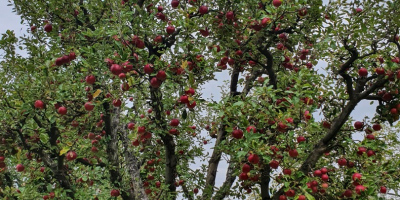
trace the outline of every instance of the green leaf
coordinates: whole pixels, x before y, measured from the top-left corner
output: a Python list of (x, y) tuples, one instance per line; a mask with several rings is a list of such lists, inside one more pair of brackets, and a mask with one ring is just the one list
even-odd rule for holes
[(309, 200), (315, 200), (315, 198), (310, 194), (306, 191), (304, 191), (305, 193), (306, 198)]

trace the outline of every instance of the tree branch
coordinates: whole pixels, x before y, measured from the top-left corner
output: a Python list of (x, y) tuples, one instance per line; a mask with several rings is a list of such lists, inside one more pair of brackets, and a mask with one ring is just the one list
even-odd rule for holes
[(277, 89), (277, 78), (275, 72), (273, 68), (273, 57), (270, 51), (269, 51), (267, 46), (266, 46), (263, 48), (259, 47), (258, 49), (267, 59), (267, 65), (265, 66), (268, 73), (269, 79), (269, 85), (272, 85), (274, 89)]
[(229, 164), (228, 169), (227, 171), (225, 180), (223, 184), (217, 192), (213, 199), (216, 200), (223, 200), (228, 194), (229, 196), (230, 189), (236, 178), (236, 176), (233, 176), (234, 171), (235, 167), (235, 165), (233, 161), (232, 160)]

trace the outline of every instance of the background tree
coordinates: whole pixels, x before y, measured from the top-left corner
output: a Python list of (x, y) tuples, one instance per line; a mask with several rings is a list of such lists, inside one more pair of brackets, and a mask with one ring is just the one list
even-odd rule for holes
[[(325, 4), (320, 0), (272, 1), (246, 0), (185, 0), (159, 1), (155, 0), (89, 1), (78, 0), (48, 1), (15, 0), (10, 2), (25, 24), (29, 24), (29, 34), (17, 39), (11, 30), (1, 35), (0, 46), (3, 51), (1, 66), (0, 137), (1, 196), (8, 199), (178, 199), (215, 199), (234, 198), (245, 199), (249, 193), (262, 199), (365, 199), (382, 197), (379, 193), (399, 190), (399, 164), (397, 124), (400, 108), (398, 85), (400, 77), (399, 5), (391, 1), (333, 1)], [(230, 82), (223, 88), (221, 101), (202, 98), (201, 87), (214, 80), (216, 73), (229, 70)], [(363, 99), (377, 104), (375, 117), (353, 120), (348, 116)], [(229, 162), (223, 185), (216, 188), (217, 170), (223, 155)], [(203, 145), (213, 139), (215, 145), (209, 155)], [(16, 53), (17, 47), (26, 51), (28, 56), (24, 57)], [(325, 60), (329, 65), (316, 68), (318, 60)], [(324, 114), (321, 122), (312, 115), (317, 112)], [(192, 163), (207, 161), (196, 169)]]

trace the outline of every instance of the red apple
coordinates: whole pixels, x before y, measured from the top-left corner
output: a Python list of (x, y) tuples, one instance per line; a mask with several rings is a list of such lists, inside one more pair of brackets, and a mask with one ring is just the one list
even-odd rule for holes
[(189, 95), (194, 95), (195, 94), (195, 90), (192, 88), (190, 88), (184, 92), (186, 93), (184, 94)]
[(248, 126), (246, 129), (247, 132), (252, 133), (250, 132), (255, 133), (257, 132), (257, 131), (255, 126)]
[(362, 129), (363, 127), (363, 123), (359, 121), (356, 121), (354, 124), (355, 129), (358, 130)]
[(289, 156), (294, 158), (298, 156), (298, 153), (296, 149), (292, 149), (294, 150), (289, 150)]
[(321, 176), (321, 180), (326, 181), (330, 180), (329, 179), (329, 176), (326, 174), (322, 174)]
[(172, 0), (171, 3), (172, 8), (177, 8), (178, 7), (180, 2), (178, 1), (180, 0)]
[(120, 99), (116, 99), (114, 100), (113, 101), (113, 105), (116, 107), (120, 107), (122, 103)]
[(279, 167), (279, 162), (275, 160), (272, 160), (269, 164), (271, 168), (276, 169)]
[(46, 32), (50, 32), (54, 29), (53, 28), (51, 23), (47, 23), (44, 27), (44, 29)]
[(285, 195), (289, 197), (294, 197), (295, 195), (295, 191), (293, 189), (289, 189), (289, 190), (285, 192)]
[(277, 8), (281, 6), (282, 2), (281, 0), (273, 0), (272, 4)]
[(367, 152), (367, 149), (364, 147), (358, 147), (358, 148), (357, 154), (360, 155), (364, 155), (362, 154)]
[(320, 170), (315, 170), (313, 173), (313, 174), (315, 177), (319, 177), (323, 174), (322, 173)]
[(340, 158), (338, 161), (338, 165), (340, 166), (344, 166), (347, 165), (347, 160), (344, 158)]
[(229, 20), (233, 20), (234, 19), (234, 15), (233, 11), (228, 11), (226, 14), (226, 18)]
[(242, 167), (242, 171), (243, 173), (247, 173), (250, 172), (251, 168), (250, 165), (246, 164), (245, 163)]
[(354, 173), (352, 176), (352, 180), (354, 181), (361, 180), (362, 176), (362, 175), (358, 173)]
[(180, 98), (180, 102), (183, 103), (189, 103), (188, 96), (184, 95), (183, 94)]
[(86, 102), (84, 105), (85, 110), (88, 111), (92, 111), (94, 108), (96, 106), (91, 103), (93, 102)]
[(357, 194), (361, 194), (361, 192), (365, 191), (366, 187), (365, 189), (365, 186), (361, 185), (357, 185), (355, 188)]
[(150, 81), (150, 86), (153, 88), (159, 88), (161, 86), (162, 82), (155, 77), (153, 77)]
[(377, 131), (381, 130), (381, 125), (379, 124), (375, 124), (372, 126), (373, 130)]
[(171, 25), (170, 25), (166, 28), (166, 32), (169, 34), (171, 34), (175, 32), (175, 27)]
[(384, 68), (380, 67), (379, 68), (375, 68), (377, 69), (375, 70), (378, 75), (382, 75), (386, 73), (385, 72)]
[(77, 157), (77, 155), (75, 151), (69, 151), (66, 155), (66, 159), (70, 161), (75, 160)]
[(111, 192), (111, 196), (116, 197), (120, 195), (120, 191), (116, 189), (112, 189)]
[(165, 81), (167, 77), (166, 72), (162, 70), (159, 70), (156, 76), (157, 79), (161, 81)]
[(38, 109), (44, 109), (45, 105), (43, 101), (39, 100), (36, 100), (34, 104), (34, 107)]
[(58, 113), (62, 115), (68, 114), (67, 113), (67, 108), (66, 108), (62, 106), (58, 108)]
[(17, 164), (16, 167), (17, 172), (21, 172), (24, 171), (25, 167), (21, 164)]
[(380, 193), (386, 193), (387, 192), (387, 188), (385, 186), (381, 186), (380, 189)]
[(243, 136), (243, 131), (239, 129), (240, 130), (233, 130), (232, 134), (232, 138), (233, 137), (237, 139), (241, 139)]
[(94, 75), (88, 75), (90, 76), (86, 76), (85, 80), (87, 84), (94, 84), (96, 80)]
[(248, 177), (247, 173), (242, 172), (239, 176), (239, 180), (248, 180), (249, 177)]
[(364, 77), (368, 76), (368, 72), (367, 69), (363, 68), (360, 68), (358, 72), (359, 76)]
[(154, 38), (154, 42), (159, 43), (161, 43), (163, 40), (162, 36), (159, 35)]
[(209, 13), (208, 12), (208, 7), (203, 5), (199, 7), (199, 11), (198, 12), (202, 15)]
[(116, 64), (112, 64), (110, 68), (110, 70), (112, 73), (113, 74), (117, 76), (124, 71), (123, 70), (123, 69), (120, 65)]
[(283, 174), (288, 175), (290, 176), (292, 173), (293, 172), (289, 169), (284, 169), (283, 172)]
[(180, 121), (177, 119), (172, 119), (170, 122), (170, 126), (177, 127), (179, 125)]
[(87, 137), (92, 140), (95, 139), (95, 134), (91, 132), (87, 134), (89, 135)]
[(260, 160), (259, 156), (256, 154), (251, 154), (250, 156), (249, 154), (248, 161), (253, 164), (258, 164)]
[(144, 67), (144, 71), (146, 74), (150, 74), (154, 72), (154, 69), (152, 65), (150, 64), (146, 64)]
[(306, 138), (302, 136), (298, 136), (300, 137), (297, 137), (297, 142), (300, 143), (306, 141)]

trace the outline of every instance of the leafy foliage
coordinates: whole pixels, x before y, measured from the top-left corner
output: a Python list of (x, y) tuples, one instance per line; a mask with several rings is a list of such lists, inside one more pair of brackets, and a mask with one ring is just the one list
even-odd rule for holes
[[(400, 108), (398, 88), (400, 76), (399, 5), (388, 0), (334, 1), (323, 4), (322, 0), (246, 0), (178, 0), (167, 1), (155, 0), (94, 0), (90, 1), (66, 0), (61, 1), (13, 0), (11, 4), (23, 23), (29, 26), (27, 34), (17, 39), (11, 30), (1, 35), (0, 47), (3, 52), (0, 71), (1, 91), (0, 110), (0, 155), (1, 197), (8, 199), (132, 199), (216, 199), (253, 197), (263, 199), (369, 199), (386, 198), (382, 193), (397, 193), (399, 185), (399, 142), (397, 133)], [(216, 75), (221, 72), (230, 74), (230, 80), (221, 90), (221, 99), (205, 99), (201, 92), (205, 84), (215, 81)], [(367, 117), (356, 122), (350, 116), (358, 104), (366, 99), (376, 103), (376, 113), (371, 120)], [(222, 186), (216, 187), (217, 170), (222, 159), (227, 159), (226, 178)], [(211, 139), (214, 146), (210, 151), (205, 146)], [(16, 48), (23, 49), (27, 56), (18, 55)], [(318, 112), (322, 113), (323, 119), (315, 118)]]

